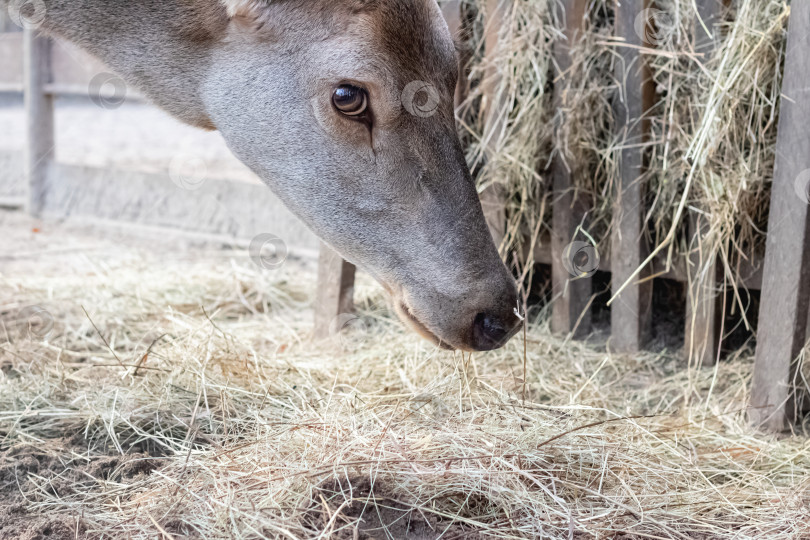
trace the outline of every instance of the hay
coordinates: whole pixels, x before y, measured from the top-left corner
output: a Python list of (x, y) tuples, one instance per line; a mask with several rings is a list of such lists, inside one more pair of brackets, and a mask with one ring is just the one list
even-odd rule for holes
[[(547, 1), (535, 2), (518, 2), (504, 14), (502, 26), (494, 28), (485, 25), (488, 14), (483, 3), (477, 10), (473, 4), (468, 15), (473, 19), (467, 36), (470, 53), (469, 89), (466, 100), (459, 108), (463, 138), (468, 144), (468, 159), (481, 191), (493, 186), (500, 188), (506, 197), (508, 222), (502, 252), (522, 244), (524, 238), (540, 227), (546, 217), (544, 179), (540, 172), (548, 165), (551, 153), (553, 130), (550, 84), (552, 51), (548, 44), (559, 37), (559, 30), (550, 22), (553, 17)], [(497, 32), (495, 51), (485, 51), (486, 32)]]
[[(692, 0), (660, 0), (653, 2), (655, 46), (642, 51), (649, 64), (656, 91), (646, 149), (650, 168), (643, 179), (648, 187), (647, 216), (649, 246), (666, 251), (670, 264), (692, 252), (701, 253), (701, 275), (706, 276), (714, 255), (726, 264), (725, 284), (735, 286), (734, 271), (742, 261), (761, 259), (767, 223), (789, 2), (785, 0), (735, 0), (719, 18), (714, 44), (696, 43), (696, 29), (701, 27)], [(584, 228), (602, 253), (609, 254), (614, 186), (618, 184), (618, 154), (625, 143), (613, 131), (612, 105), (621, 89), (616, 77), (617, 50), (624, 45), (613, 37), (613, 2), (594, 0), (588, 3), (585, 21), (571, 50), (572, 65), (564, 80), (560, 79), (551, 54), (553, 43), (562, 39), (560, 8), (554, 0), (530, 0), (510, 2), (496, 52), (486, 59), (481, 46), (486, 0), (470, 0), (465, 4), (474, 15), (469, 36), (472, 51), (470, 97), (463, 110), (462, 128), (471, 145), (471, 154), (481, 189), (494, 182), (503, 186), (510, 204), (507, 209), (509, 224), (504, 250), (517, 247), (528, 237), (537, 242), (536, 230), (550, 229), (549, 182), (551, 156), (560, 156), (573, 172), (574, 190), (592, 206)], [(494, 94), (505, 103), (504, 125), (487, 138), (487, 66), (498, 65), (502, 76)], [(703, 216), (708, 224), (701, 238), (694, 242), (686, 223), (690, 211)], [(561, 98), (557, 110), (551, 97), (555, 87)]]
[[(677, 355), (647, 353), (632, 357), (612, 355), (599, 348), (552, 338), (543, 324), (529, 326), (525, 402), (522, 340), (517, 338), (499, 352), (468, 356), (438, 350), (401, 329), (388, 312), (377, 287), (362, 283), (359, 293), (363, 322), (343, 337), (320, 343), (311, 341), (309, 297), (314, 277), (290, 261), (281, 271), (260, 271), (239, 253), (218, 252), (183, 259), (128, 250), (122, 255), (84, 254), (64, 261), (50, 271), (5, 273), (0, 281), (5, 337), (0, 352), (0, 466), (6, 494), (23, 489), (25, 509), (53, 517), (69, 515), (74, 527), (95, 538), (291, 538), (414, 537), (579, 538), (810, 538), (810, 439), (800, 436), (778, 438), (754, 433), (745, 421), (751, 366), (751, 351), (743, 351), (714, 368), (687, 373)], [(20, 307), (37, 304), (54, 314), (55, 327), (45, 342), (25, 336), (13, 321)], [(9, 457), (27, 452), (58, 465), (36, 471)], [(120, 456), (136, 451), (137, 466)], [(385, 522), (390, 532), (369, 530)]]
[(659, 96), (653, 123), (653, 139), (658, 142), (651, 149), (650, 182), (655, 196), (650, 206), (655, 242), (661, 242), (672, 225), (673, 209), (686, 194), (690, 207), (707, 218), (708, 226), (697, 246), (687, 241), (675, 246), (682, 254), (694, 249), (718, 255), (725, 263), (727, 282), (734, 283), (733, 272), (741, 258), (750, 259), (763, 255), (776, 143), (779, 101), (789, 7), (785, 1), (743, 1), (734, 2), (721, 19), (727, 21), (715, 28), (717, 46), (698, 44), (695, 50), (695, 33), (700, 24), (691, 2), (662, 2), (661, 7), (666, 15), (657, 19), (661, 21), (659, 54), (651, 56), (652, 69)]
[[(501, 538), (810, 538), (810, 446), (807, 419), (794, 436), (774, 437), (754, 432), (745, 421), (753, 354), (745, 348), (711, 369), (685, 369), (679, 353), (614, 356), (601, 347), (552, 338), (541, 321), (527, 327), (526, 374), (521, 337), (498, 352), (469, 356), (439, 351), (399, 328), (374, 285), (360, 286), (361, 323), (346, 334), (321, 343), (311, 341), (311, 292), (315, 277), (290, 262), (281, 271), (261, 272), (240, 254), (216, 252), (193, 261), (128, 251), (103, 257), (85, 252), (50, 272), (7, 272), (1, 276), (0, 415), (0, 493), (14, 498), (24, 514), (0, 509), (0, 528), (8, 515), (64, 517), (91, 537), (320, 538), (332, 537)], [(658, 51), (647, 51), (658, 93), (651, 120), (649, 238), (676, 257), (694, 249), (674, 211), (686, 192), (689, 206), (710, 218), (702, 250), (720, 255), (734, 269), (734, 253), (752, 257), (762, 242), (773, 157), (787, 2), (736, 0), (725, 15), (715, 53), (705, 56), (692, 49), (695, 21), (691, 0), (660, 1)], [(486, 132), (484, 90), (489, 65), (483, 61), (483, 0), (469, 0), (472, 85), (461, 123), (481, 188), (498, 183), (509, 195), (507, 250), (549, 226), (547, 171), (552, 156), (562, 155), (575, 172), (575, 189), (593, 201), (588, 233), (607, 249), (618, 142), (612, 135), (611, 103), (616, 91), (611, 3), (591, 1), (583, 38), (572, 48), (573, 64), (560, 111), (552, 109), (553, 59), (548, 45), (561, 37), (559, 14), (552, 0), (515, 1), (502, 29), (497, 63), (506, 73), (494, 102), (507, 104), (499, 130)], [(54, 329), (44, 342), (20, 325), (19, 310), (38, 305), (54, 316)]]

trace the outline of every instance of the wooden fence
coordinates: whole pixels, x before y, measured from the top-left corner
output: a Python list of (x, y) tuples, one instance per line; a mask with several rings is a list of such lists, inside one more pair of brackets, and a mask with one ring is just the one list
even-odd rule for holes
[[(0, 205), (7, 207), (25, 207), (35, 216), (62, 217), (109, 223), (122, 223), (129, 227), (168, 227), (206, 238), (221, 239), (238, 245), (247, 244), (258, 234), (270, 233), (279, 237), (298, 254), (316, 257), (318, 242), (314, 235), (258, 180), (253, 183), (209, 175), (192, 189), (185, 189), (170, 181), (170, 175), (122, 168), (102, 168), (55, 162), (54, 100), (60, 97), (116, 99), (114, 86), (96, 88), (90, 83), (96, 75), (109, 73), (109, 68), (69, 44), (40, 36), (34, 31), (21, 32), (0, 33), (0, 93), (15, 94), (24, 91), (26, 139), (22, 160), (13, 152), (0, 152), (0, 164), (5, 172), (0, 187)], [(128, 88), (125, 101), (141, 102), (142, 98)], [(19, 169), (22, 180), (15, 173)]]
[[(805, 53), (810, 45), (810, 2), (794, 2), (791, 17), (779, 131), (777, 166), (773, 186), (765, 260), (748, 260), (734, 271), (740, 287), (762, 291), (751, 405), (751, 421), (767, 430), (782, 431), (793, 419), (800, 405), (794, 402), (792, 392), (797, 360), (810, 335), (810, 205), (795, 193), (796, 178), (806, 170), (810, 182), (810, 139), (802, 132), (810, 122), (810, 98), (804, 90), (810, 86), (810, 56)], [(618, 46), (617, 79), (623, 82), (622, 97), (614, 108), (618, 136), (625, 141), (620, 160), (620, 178), (613, 210), (616, 222), (611, 239), (611, 253), (622, 255), (600, 260), (600, 268), (609, 269), (614, 289), (628, 282), (611, 305), (611, 345), (614, 351), (631, 353), (642, 349), (650, 331), (653, 278), (667, 278), (687, 284), (688, 296), (684, 330), (685, 354), (694, 364), (711, 365), (718, 359), (721, 341), (719, 296), (715, 272), (707, 277), (697, 275), (700, 260), (678, 260), (669, 267), (661, 257), (643, 265), (651, 249), (644, 242), (644, 183), (640, 180), (645, 170), (644, 144), (648, 131), (647, 114), (653, 103), (652, 81), (643, 49), (654, 46), (644, 42), (633, 27), (638, 14), (648, 7), (646, 0), (623, 0), (616, 3), (616, 36), (626, 45)], [(591, 278), (573, 278), (564, 265), (566, 246), (576, 239), (574, 235), (588, 209), (586, 200), (574, 200), (571, 172), (559, 158), (552, 163), (553, 217), (551, 238), (541, 238), (534, 254), (536, 263), (552, 265), (552, 331), (580, 337), (590, 332), (590, 307), (593, 297)], [(323, 246), (320, 259), (319, 288), (323, 297), (337, 300), (319, 304), (317, 332), (326, 336), (330, 320), (350, 308), (354, 268)], [(567, 45), (576, 41), (588, 4), (587, 0), (563, 0), (566, 39), (555, 43), (554, 57), (559, 70), (558, 80), (564, 80), (571, 62)], [(512, 0), (487, 0), (485, 55), (496, 49), (499, 20)], [(505, 218), (496, 193), (482, 193), (482, 203), (494, 238), (502, 237)], [(698, 12), (709, 30), (717, 23), (722, 0), (697, 0)], [(460, 1), (444, 3), (444, 11), (452, 31), (458, 32)], [(699, 235), (706, 229), (698, 210), (688, 216), (690, 235)], [(700, 30), (696, 39), (704, 53), (712, 47), (712, 36)], [(491, 93), (496, 74), (486, 76)], [(491, 124), (499, 121), (499, 114), (488, 114)], [(501, 107), (490, 93), (491, 107)], [(484, 130), (498, 129), (493, 124)], [(562, 98), (555, 94), (555, 104)]]
[[(765, 261), (750, 261), (735, 271), (740, 286), (762, 290), (751, 412), (753, 422), (774, 431), (786, 428), (798, 407), (791, 391), (797, 360), (810, 335), (810, 204), (795, 194), (796, 179), (810, 170), (810, 140), (803, 133), (810, 120), (810, 101), (804, 89), (810, 87), (810, 55), (805, 54), (810, 36), (810, 2), (794, 2), (791, 15), (779, 130), (776, 172), (773, 187)], [(705, 366), (716, 361), (720, 344), (718, 294), (713, 275), (707, 280), (696, 276), (697, 260), (681, 260), (668, 267), (659, 258), (642, 267), (650, 248), (644, 244), (644, 184), (640, 180), (646, 167), (643, 146), (648, 131), (646, 118), (652, 102), (652, 88), (643, 48), (652, 47), (633, 30), (636, 16), (647, 7), (646, 0), (623, 0), (616, 4), (616, 33), (626, 46), (618, 46), (617, 79), (624, 82), (622, 97), (614, 111), (618, 133), (627, 143), (622, 151), (614, 211), (617, 222), (611, 238), (612, 257), (599, 265), (611, 271), (613, 287), (628, 283), (611, 306), (611, 344), (614, 350), (631, 353), (642, 348), (649, 330), (653, 278), (669, 278), (689, 285), (684, 347), (689, 358)], [(29, 207), (33, 214), (54, 209), (60, 188), (75, 194), (88, 187), (77, 171), (53, 163), (53, 96), (71, 89), (53, 82), (50, 42), (27, 31), (25, 41), (25, 86), (28, 127), (26, 163)], [(587, 211), (587, 201), (573, 199), (571, 171), (559, 159), (552, 162), (553, 196), (552, 235), (541, 240), (534, 253), (535, 262), (552, 266), (552, 331), (581, 337), (590, 331), (591, 279), (575, 279), (564, 269), (565, 247), (574, 240), (576, 228)], [(320, 247), (316, 335), (329, 335), (335, 320), (351, 310), (355, 268), (322, 243)], [(309, 237), (299, 239), (291, 232), (302, 230), (264, 186), (251, 186), (233, 200), (232, 190), (223, 187), (215, 196), (237, 213), (280, 216), (274, 225), (285, 230), (292, 244), (312, 245)], [(576, 40), (588, 0), (564, 0), (566, 39), (555, 44), (555, 60), (563, 80), (571, 63), (567, 44)], [(508, 12), (509, 0), (488, 0), (485, 54), (496, 54), (499, 17)], [(495, 239), (503, 235), (505, 217), (500, 193), (494, 190), (481, 194), (486, 216)], [(697, 0), (698, 10), (709, 29), (715, 20), (721, 0)], [(444, 2), (444, 12), (453, 33), (460, 30), (459, 0)], [(487, 130), (497, 129), (501, 106), (491, 94)], [(268, 225), (254, 223), (228, 233), (242, 237), (266, 230)], [(698, 211), (688, 216), (692, 235), (705, 230)], [(489, 93), (494, 91), (498, 68), (494, 62), (487, 77)], [(143, 178), (134, 190), (159, 188)], [(185, 205), (195, 205), (194, 192), (188, 192)], [(210, 219), (196, 226), (210, 232)], [(712, 36), (700, 35), (708, 48)], [(254, 211), (243, 211), (246, 204)]]

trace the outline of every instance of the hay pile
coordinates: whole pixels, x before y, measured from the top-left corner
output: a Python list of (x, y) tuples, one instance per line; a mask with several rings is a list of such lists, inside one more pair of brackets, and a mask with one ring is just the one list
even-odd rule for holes
[[(440, 351), (401, 329), (390, 316), (376, 286), (362, 285), (359, 292), (362, 322), (346, 335), (319, 344), (310, 338), (312, 276), (290, 261), (279, 271), (260, 271), (241, 253), (215, 251), (190, 258), (123, 250), (119, 254), (82, 253), (36, 272), (7, 271), (0, 276), (3, 330), (0, 356), (0, 537), (30, 538), (46, 529), (65, 538), (424, 538), (589, 538), (810, 538), (810, 439), (800, 436), (779, 438), (752, 433), (744, 420), (752, 364), (748, 350), (711, 369), (687, 373), (677, 354), (614, 356), (598, 348), (551, 338), (542, 324), (528, 326), (525, 376), (522, 338), (515, 338), (503, 351), (469, 356)], [(14, 322), (20, 307), (38, 305), (53, 315), (54, 327), (43, 341)]]
[[(651, 69), (655, 93), (646, 148), (649, 169), (644, 179), (648, 187), (647, 214), (649, 245), (667, 250), (670, 260), (696, 250), (701, 253), (704, 267), (710, 264), (709, 254), (718, 255), (727, 265), (726, 281), (734, 282), (732, 274), (742, 258), (749, 259), (762, 254), (767, 223), (789, 2), (785, 0), (735, 0), (711, 22), (696, 16), (694, 0), (656, 0), (649, 7), (648, 39), (656, 45), (642, 51)], [(572, 66), (562, 81), (552, 57), (552, 43), (561, 40), (564, 17), (556, 0), (521, 0), (509, 3), (496, 52), (487, 59), (482, 46), (487, 0), (470, 0), (465, 4), (470, 15), (468, 38), (472, 54), (469, 99), (463, 108), (462, 128), (470, 143), (470, 162), (482, 165), (476, 168), (481, 188), (498, 182), (509, 195), (509, 230), (504, 248), (515, 247), (534, 230), (550, 228), (550, 163), (553, 156), (562, 156), (572, 171), (576, 191), (592, 205), (586, 229), (603, 253), (609, 252), (614, 186), (618, 183), (618, 154), (625, 143), (614, 134), (612, 106), (621, 91), (615, 68), (622, 42), (613, 37), (613, 1), (591, 0), (579, 37), (572, 45)], [(486, 83), (490, 65), (497, 65), (502, 76), (495, 95), (505, 104), (504, 125), (488, 137)], [(692, 242), (687, 225), (689, 211), (703, 216), (708, 226), (699, 242)], [(699, 37), (703, 25), (712, 30), (714, 41), (704, 41)], [(562, 98), (557, 110), (552, 95), (556, 88)]]

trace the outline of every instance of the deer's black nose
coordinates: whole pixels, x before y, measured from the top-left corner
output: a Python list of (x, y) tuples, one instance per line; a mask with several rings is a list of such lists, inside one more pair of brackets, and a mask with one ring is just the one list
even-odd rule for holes
[(472, 333), (473, 341), (472, 345), (476, 350), (483, 351), (492, 350), (498, 348), (504, 344), (517, 330), (520, 319), (511, 311), (499, 315), (495, 315), (487, 313), (479, 313), (475, 316)]

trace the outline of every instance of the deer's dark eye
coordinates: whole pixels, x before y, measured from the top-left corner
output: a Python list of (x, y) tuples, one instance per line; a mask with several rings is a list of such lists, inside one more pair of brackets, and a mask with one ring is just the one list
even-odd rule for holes
[(362, 114), (366, 111), (368, 104), (368, 96), (365, 90), (349, 84), (345, 84), (336, 88), (333, 93), (332, 100), (334, 107), (340, 112), (348, 116), (358, 116)]

